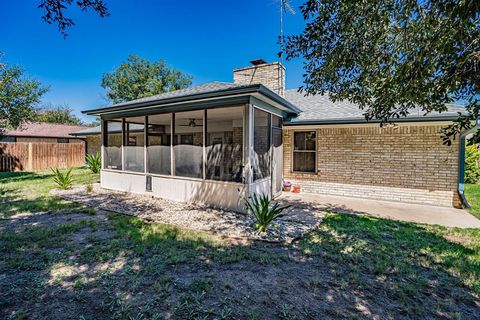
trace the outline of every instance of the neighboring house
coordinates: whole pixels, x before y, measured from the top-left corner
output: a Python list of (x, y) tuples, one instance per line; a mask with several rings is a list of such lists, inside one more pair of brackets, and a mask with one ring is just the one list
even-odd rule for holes
[(100, 115), (103, 126), (78, 133), (88, 137), (96, 135), (99, 146), (103, 141), (101, 183), (104, 188), (158, 196), (179, 201), (194, 201), (224, 208), (242, 210), (244, 198), (253, 193), (265, 193), (275, 197), (282, 191), (282, 179), (293, 181), (304, 192), (462, 207), (459, 191), (462, 180), (461, 139), (457, 139), (451, 146), (442, 145), (439, 129), (452, 122), (464, 108), (460, 106), (449, 105), (447, 112), (424, 115), (419, 111), (397, 121), (396, 125), (381, 128), (376, 121), (366, 122), (358, 106), (345, 102), (332, 102), (323, 95), (305, 96), (295, 90), (285, 90), (285, 68), (279, 63), (267, 63), (259, 59), (248, 67), (234, 70), (234, 83), (215, 82), (83, 112), (90, 115)]
[(85, 137), (81, 136), (71, 136), (69, 132), (83, 130), (90, 127), (85, 126), (43, 123), (25, 123), (15, 130), (8, 130), (0, 136), (0, 142), (37, 142), (60, 143), (85, 143)]
[(84, 130), (86, 126), (69, 125), (45, 123), (26, 123), (16, 130), (7, 130), (0, 135), (0, 171), (29, 170), (40, 170), (47, 169), (51, 167), (65, 167), (83, 165), (86, 146), (84, 137), (80, 136), (71, 136), (69, 133), (73, 131)]

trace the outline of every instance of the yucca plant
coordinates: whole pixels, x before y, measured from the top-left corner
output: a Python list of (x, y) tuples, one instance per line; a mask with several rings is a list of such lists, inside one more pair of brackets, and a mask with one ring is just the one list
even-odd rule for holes
[(88, 168), (94, 173), (99, 173), (101, 168), (101, 157), (99, 153), (97, 152), (94, 154), (86, 154), (85, 157), (85, 161)]
[(53, 181), (62, 189), (67, 190), (65, 189), (70, 189), (73, 183), (72, 172), (73, 168), (69, 168), (65, 173), (63, 173), (57, 168), (53, 168), (51, 169), (54, 175)]
[(92, 193), (93, 191), (93, 185), (90, 183), (86, 185), (85, 191), (88, 193)]
[(280, 217), (284, 216), (284, 210), (290, 207), (290, 205), (284, 206), (280, 206), (277, 202), (273, 202), (267, 195), (263, 194), (259, 196), (253, 194), (249, 199), (245, 201), (245, 208), (251, 212), (254, 216), (256, 220), (256, 229), (261, 232), (266, 232), (267, 229), (271, 222)]

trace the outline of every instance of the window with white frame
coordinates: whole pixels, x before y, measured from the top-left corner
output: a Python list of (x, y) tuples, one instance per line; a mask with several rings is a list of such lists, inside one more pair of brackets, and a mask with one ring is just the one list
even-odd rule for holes
[(312, 173), (316, 172), (316, 131), (302, 131), (300, 132), (294, 132), (293, 142), (294, 146), (293, 153), (293, 171), (300, 172), (305, 172)]

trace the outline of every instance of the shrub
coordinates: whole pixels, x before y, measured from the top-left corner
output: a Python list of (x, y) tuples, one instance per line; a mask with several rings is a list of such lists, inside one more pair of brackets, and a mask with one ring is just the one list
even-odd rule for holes
[(101, 168), (101, 157), (99, 153), (97, 152), (94, 154), (86, 154), (85, 159), (87, 166), (93, 173), (99, 173)]
[(63, 173), (57, 168), (53, 168), (51, 169), (54, 175), (53, 181), (62, 189), (67, 189), (71, 188), (73, 182), (72, 175), (72, 169), (74, 168), (70, 168), (64, 173)]
[(93, 186), (90, 182), (89, 184), (87, 184), (85, 189), (87, 193), (92, 193), (93, 191)]
[(478, 183), (480, 179), (480, 169), (479, 165), (480, 161), (480, 152), (477, 146), (474, 144), (466, 147), (465, 162), (465, 183)]
[(256, 220), (255, 228), (261, 232), (266, 232), (267, 229), (271, 222), (283, 216), (286, 209), (290, 207), (290, 205), (284, 206), (279, 206), (278, 202), (273, 202), (267, 195), (263, 194), (258, 197), (255, 193), (250, 199), (245, 201), (245, 205), (246, 209), (252, 212)]

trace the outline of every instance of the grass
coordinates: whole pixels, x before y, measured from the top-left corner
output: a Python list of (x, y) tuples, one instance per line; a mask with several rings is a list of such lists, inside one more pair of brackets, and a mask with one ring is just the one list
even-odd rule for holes
[[(357, 266), (355, 272), (373, 275), (385, 281), (393, 281), (399, 283), (400, 294), (413, 294), (410, 290), (428, 291), (430, 284), (426, 276), (431, 272), (437, 272), (436, 281), (455, 281), (454, 285), (465, 285), (471, 287), (476, 293), (480, 295), (480, 229), (469, 229), (465, 230), (398, 222), (364, 216), (360, 217), (346, 215), (330, 214), (317, 232), (312, 233), (302, 240), (302, 251), (309, 256), (324, 256), (335, 262), (344, 262)], [(346, 279), (354, 280), (356, 274), (345, 274)], [(332, 252), (338, 253), (332, 256)]]
[[(49, 192), (56, 187), (52, 177), (54, 177), (51, 171), (44, 171), (42, 172), (26, 172), (0, 173), (0, 218), (4, 217), (8, 217), (15, 214), (29, 212), (71, 210), (75, 209), (82, 210), (83, 206), (62, 200), (51, 196)], [(99, 181), (99, 175), (91, 174), (86, 168), (75, 168), (72, 170), (73, 180), (73, 184), (87, 184)]]
[[(239, 319), (396, 318), (476, 318), (480, 302), (480, 229), (453, 229), (343, 214), (328, 214), (318, 229), (292, 245), (277, 245), (261, 243), (238, 244), (209, 234), (161, 224), (143, 222), (137, 218), (110, 213), (96, 213), (74, 204), (53, 198), (48, 194), (54, 186), (50, 173), (0, 174), (0, 206), (3, 217), (0, 221), (0, 319), (32, 319), (39, 318), (60, 319), (216, 319)], [(74, 182), (88, 185), (99, 178), (83, 169), (74, 169)]]
[(469, 211), (478, 218), (480, 218), (480, 184), (465, 184), (465, 193), (467, 200), (469, 203), (471, 207)]

